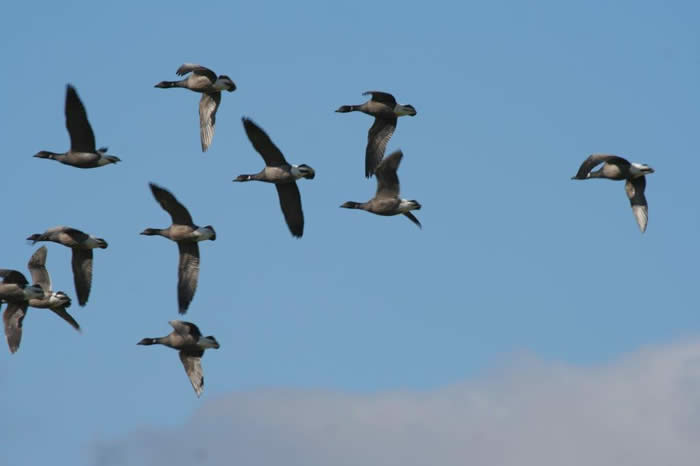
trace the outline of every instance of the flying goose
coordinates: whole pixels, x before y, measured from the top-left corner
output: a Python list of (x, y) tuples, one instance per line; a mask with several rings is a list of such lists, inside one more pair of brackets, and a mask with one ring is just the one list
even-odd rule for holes
[(288, 226), (293, 236), (299, 238), (303, 236), (304, 218), (299, 190), (295, 181), (301, 178), (314, 179), (315, 171), (306, 164), (296, 165), (290, 165), (281, 152), (264, 131), (251, 120), (244, 117), (242, 121), (247, 135), (254, 148), (262, 157), (266, 165), (264, 169), (257, 174), (247, 175), (239, 175), (233, 182), (260, 181), (274, 183), (277, 190), (281, 208)]
[(109, 246), (104, 239), (93, 236), (71, 227), (65, 226), (56, 226), (45, 231), (44, 233), (31, 235), (26, 239), (35, 243), (41, 241), (49, 241), (61, 244), (72, 249), (72, 267), (75, 287), (79, 305), (83, 306), (87, 303), (91, 288), (93, 263), (93, 248), (100, 248), (105, 249)]
[(87, 116), (85, 108), (73, 86), (69, 84), (67, 85), (65, 106), (66, 126), (70, 136), (71, 144), (70, 151), (63, 153), (56, 153), (48, 151), (40, 151), (33, 157), (56, 160), (61, 163), (83, 169), (99, 167), (121, 161), (118, 157), (106, 154), (108, 149), (104, 147), (96, 149), (95, 137)]
[(340, 206), (341, 208), (358, 209), (364, 210), (378, 215), (389, 216), (403, 214), (419, 227), (422, 227), (420, 222), (410, 211), (419, 209), (423, 206), (415, 200), (407, 200), (399, 197), (400, 191), (399, 180), (396, 173), (404, 153), (399, 150), (386, 157), (376, 168), (377, 189), (375, 197), (364, 203), (360, 203), (351, 201), (346, 202)]
[(50, 276), (45, 266), (47, 254), (47, 250), (46, 246), (42, 246), (32, 255), (28, 263), (28, 268), (30, 272), (33, 282), (39, 285), (43, 290), (43, 296), (39, 298), (29, 299), (29, 306), (35, 308), (48, 309), (52, 311), (71, 325), (75, 330), (80, 331), (80, 326), (75, 320), (66, 310), (72, 303), (70, 298), (65, 292), (61, 291), (53, 292), (52, 288)]
[(202, 93), (199, 106), (200, 124), (200, 135), (202, 152), (206, 152), (212, 141), (214, 133), (216, 120), (216, 113), (221, 101), (221, 91), (225, 90), (232, 92), (237, 89), (235, 83), (226, 75), (217, 76), (212, 70), (197, 64), (185, 63), (175, 72), (179, 77), (191, 72), (189, 76), (179, 81), (162, 81), (154, 86), (158, 88), (168, 88), (179, 87)]
[(199, 398), (204, 388), (204, 378), (201, 363), (201, 359), (205, 350), (211, 348), (218, 349), (220, 346), (214, 336), (210, 336), (202, 337), (200, 330), (195, 324), (189, 322), (177, 320), (168, 321), (174, 330), (170, 334), (164, 337), (152, 338), (144, 338), (136, 344), (141, 345), (149, 345), (160, 344), (178, 350), (180, 359), (195, 391)]
[(8, 345), (11, 353), (15, 353), (19, 347), (22, 335), (22, 323), (26, 314), (28, 305), (30, 300), (44, 296), (44, 290), (37, 284), (29, 285), (27, 280), (23, 274), (16, 270), (4, 269), (0, 269), (0, 276), (3, 280), (0, 284), (0, 302), (5, 301), (8, 305), (3, 314), (4, 328)]
[(185, 314), (192, 300), (197, 286), (200, 260), (198, 242), (206, 240), (216, 240), (216, 232), (211, 225), (200, 227), (194, 224), (191, 216), (185, 207), (167, 190), (153, 183), (148, 183), (154, 197), (165, 211), (170, 214), (172, 221), (171, 226), (165, 229), (147, 228), (140, 234), (151, 236), (159, 235), (176, 242), (179, 250), (178, 285), (178, 298), (179, 314)]
[(368, 143), (366, 148), (365, 167), (365, 176), (369, 179), (375, 172), (378, 165), (382, 160), (388, 142), (396, 128), (398, 117), (407, 115), (416, 116), (416, 109), (411, 105), (401, 105), (397, 103), (393, 95), (384, 92), (374, 91), (367, 91), (361, 95), (371, 95), (371, 99), (360, 105), (343, 105), (335, 111), (343, 113), (358, 111), (374, 116), (375, 120), (368, 133)]
[[(645, 175), (654, 173), (654, 169), (645, 164), (637, 163), (631, 163), (627, 160), (616, 155), (600, 154), (592, 154), (581, 165), (577, 173), (572, 179), (581, 180), (596, 178), (604, 178), (614, 180), (626, 180), (625, 190), (640, 230), (644, 234), (648, 221), (648, 205), (644, 194), (646, 183)], [(594, 167), (602, 163), (604, 164), (599, 170), (591, 171)]]

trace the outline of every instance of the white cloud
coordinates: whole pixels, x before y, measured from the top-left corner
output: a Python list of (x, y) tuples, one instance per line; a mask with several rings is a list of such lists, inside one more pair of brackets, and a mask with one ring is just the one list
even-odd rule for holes
[(625, 466), (694, 465), (700, 463), (700, 343), (689, 343), (644, 349), (603, 367), (583, 368), (526, 359), (466, 383), (426, 392), (400, 391), (366, 395), (318, 391), (264, 391), (233, 394), (206, 402), (185, 425), (175, 429), (136, 431), (121, 439), (100, 443), (95, 450), (95, 464), (99, 466), (187, 466), (196, 465), (285, 466), (462, 466)]

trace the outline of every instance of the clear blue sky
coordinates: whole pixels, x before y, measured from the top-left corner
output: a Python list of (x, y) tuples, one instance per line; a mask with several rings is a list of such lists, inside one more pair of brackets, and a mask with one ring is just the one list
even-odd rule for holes
[[(672, 344), (698, 335), (698, 197), (700, 97), (699, 6), (694, 2), (475, 2), (458, 6), (441, 2), (300, 2), (210, 2), (196, 7), (170, 2), (66, 2), (8, 4), (1, 19), (0, 130), (3, 142), (3, 241), (1, 267), (23, 270), (34, 249), (24, 239), (53, 225), (68, 224), (108, 240), (109, 249), (95, 251), (93, 286), (88, 306), (69, 309), (84, 329), (81, 335), (45, 310), (29, 310), (21, 347), (15, 356), (0, 347), (0, 436), (7, 465), (102, 464), (94, 444), (145, 429), (176, 428), (198, 413), (202, 406), (235, 393), (287, 389), (365, 394), (388, 391), (435, 390), (478, 377), (523, 352), (570, 366), (599, 366), (648, 344)], [(201, 282), (186, 318), (217, 338), (222, 348), (204, 355), (205, 393), (197, 399), (173, 350), (135, 345), (142, 337), (165, 335), (176, 314), (177, 247), (165, 239), (140, 236), (142, 228), (168, 226), (169, 219), (150, 195), (149, 180), (170, 189), (201, 225), (214, 225), (218, 240), (201, 244)], [(365, 90), (385, 90), (418, 109), (416, 118), (402, 118), (386, 152), (401, 148), (405, 155), (399, 171), (403, 196), (420, 201), (421, 231), (403, 217), (383, 217), (337, 208), (343, 201), (370, 199), (376, 183), (363, 177), (366, 134), (373, 119), (363, 114), (334, 114), (339, 105), (362, 103)], [(299, 181), (306, 220), (304, 239), (292, 239), (282, 218), (274, 188), (263, 183), (233, 184), (233, 177), (262, 169), (263, 163), (246, 138), (240, 120), (245, 114), (263, 127), (292, 163), (305, 163), (316, 169), (316, 179)], [(98, 142), (124, 161), (117, 165), (86, 171), (31, 157), (39, 150), (65, 151), (69, 144), (63, 113), (66, 82), (75, 85), (85, 105)], [(234, 79), (239, 89), (222, 97), (213, 144), (205, 155), (200, 150), (196, 93), (152, 88), (159, 80), (176, 80), (175, 70), (184, 62), (200, 63)], [(656, 169), (648, 178), (649, 228), (640, 235), (621, 182), (569, 180), (585, 157), (594, 152), (613, 152)], [(55, 286), (75, 298), (68, 249), (50, 243), (47, 264)]]

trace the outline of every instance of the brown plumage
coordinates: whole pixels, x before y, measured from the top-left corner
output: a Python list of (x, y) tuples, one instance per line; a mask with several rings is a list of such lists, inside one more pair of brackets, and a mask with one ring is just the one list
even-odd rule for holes
[(280, 206), (289, 229), (293, 236), (299, 238), (303, 236), (304, 226), (304, 217), (300, 194), (296, 181), (301, 178), (314, 179), (315, 171), (306, 164), (295, 166), (289, 164), (282, 153), (265, 132), (249, 118), (242, 118), (243, 125), (250, 142), (263, 159), (266, 165), (264, 169), (257, 174), (247, 175), (240, 175), (232, 181), (238, 182), (255, 181), (262, 181), (276, 184)]
[(56, 153), (48, 151), (40, 151), (33, 157), (56, 160), (61, 163), (79, 168), (94, 168), (120, 162), (118, 157), (106, 154), (107, 147), (97, 148), (93, 131), (87, 117), (87, 112), (74, 87), (67, 84), (65, 107), (66, 127), (69, 133), (71, 144), (70, 150), (65, 153)]
[(63, 226), (58, 226), (49, 229), (41, 234), (34, 234), (27, 238), (34, 243), (41, 241), (49, 241), (61, 244), (72, 249), (72, 267), (76, 292), (79, 304), (83, 306), (87, 303), (91, 288), (93, 268), (93, 254), (92, 249), (97, 248), (107, 248), (108, 244), (104, 239), (93, 236), (71, 227)]
[[(619, 156), (606, 154), (593, 154), (582, 163), (577, 173), (572, 179), (581, 180), (600, 178), (615, 180), (625, 180), (625, 190), (641, 233), (646, 231), (648, 221), (648, 204), (644, 193), (646, 185), (645, 175), (654, 173), (654, 169), (645, 164), (633, 163)], [(591, 171), (602, 162), (603, 166), (599, 170)]]
[(340, 207), (344, 208), (364, 210), (378, 215), (387, 216), (402, 214), (418, 226), (422, 227), (420, 221), (409, 211), (421, 209), (422, 205), (415, 200), (408, 200), (400, 198), (400, 186), (397, 171), (403, 155), (402, 151), (396, 151), (382, 161), (376, 169), (377, 189), (375, 196), (367, 202), (361, 203), (350, 201), (344, 203)]
[(362, 95), (371, 95), (371, 99), (360, 105), (343, 105), (335, 112), (344, 113), (359, 111), (375, 117), (374, 123), (369, 130), (365, 161), (365, 176), (369, 178), (374, 174), (384, 155), (387, 143), (396, 129), (398, 117), (407, 115), (415, 116), (417, 112), (412, 105), (399, 105), (391, 94), (378, 91), (367, 91)]
[(178, 312), (182, 314), (186, 313), (195, 293), (198, 281), (200, 259), (198, 242), (209, 239), (216, 240), (216, 234), (214, 229), (211, 225), (200, 227), (194, 224), (191, 216), (185, 207), (167, 190), (153, 183), (148, 183), (154, 197), (165, 211), (170, 214), (172, 222), (171, 226), (165, 229), (147, 228), (140, 234), (152, 236), (157, 235), (165, 237), (177, 243), (179, 251), (178, 280), (177, 290), (178, 298)]
[(176, 74), (182, 76), (189, 74), (186, 78), (179, 81), (162, 81), (154, 86), (160, 88), (168, 88), (179, 87), (188, 89), (192, 91), (202, 93), (199, 105), (200, 127), (200, 136), (202, 152), (207, 151), (213, 139), (216, 121), (216, 114), (221, 102), (221, 90), (232, 92), (236, 89), (235, 83), (226, 75), (217, 76), (211, 69), (196, 64), (186, 63), (179, 67)]
[(198, 327), (193, 323), (177, 320), (169, 321), (174, 330), (168, 335), (164, 337), (150, 338), (145, 338), (138, 342), (139, 345), (149, 345), (160, 344), (174, 349), (179, 350), (179, 356), (188, 377), (198, 397), (200, 396), (204, 388), (204, 380), (201, 359), (206, 349), (218, 349), (220, 345), (213, 336), (203, 337)]

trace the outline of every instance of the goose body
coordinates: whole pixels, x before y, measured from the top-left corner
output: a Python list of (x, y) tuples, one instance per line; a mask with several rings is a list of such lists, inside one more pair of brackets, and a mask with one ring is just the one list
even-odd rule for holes
[(33, 234), (26, 239), (34, 243), (41, 241), (49, 241), (64, 245), (72, 249), (72, 267), (76, 292), (80, 306), (84, 306), (88, 300), (91, 288), (93, 267), (93, 249), (98, 248), (105, 249), (109, 246), (104, 239), (93, 236), (71, 227), (65, 226), (57, 226), (47, 230), (43, 233)]
[(371, 99), (360, 105), (344, 105), (337, 109), (336, 112), (343, 113), (358, 111), (375, 117), (375, 120), (368, 133), (368, 140), (365, 159), (365, 176), (369, 178), (373, 175), (383, 158), (387, 143), (395, 131), (397, 124), (397, 119), (402, 116), (414, 116), (418, 113), (412, 105), (402, 105), (397, 103), (393, 95), (384, 92), (374, 91), (367, 91), (362, 95), (371, 95)]
[(397, 151), (385, 158), (376, 168), (377, 189), (375, 197), (364, 203), (349, 201), (344, 203), (340, 207), (344, 208), (364, 210), (379, 215), (386, 216), (390, 216), (402, 214), (408, 218), (420, 228), (422, 223), (410, 212), (422, 208), (421, 204), (414, 200), (408, 200), (399, 197), (400, 191), (400, 186), (397, 174), (397, 170), (403, 155), (402, 151)]
[(158, 88), (173, 88), (178, 87), (188, 89), (202, 94), (199, 105), (200, 127), (200, 136), (202, 152), (206, 152), (212, 142), (216, 121), (216, 114), (221, 101), (221, 91), (233, 92), (236, 88), (235, 83), (226, 75), (217, 76), (212, 70), (197, 64), (186, 63), (180, 66), (176, 72), (177, 76), (188, 76), (180, 81), (162, 81), (154, 86)]
[(70, 150), (64, 153), (57, 153), (49, 151), (40, 151), (33, 157), (56, 160), (61, 163), (79, 168), (94, 168), (116, 163), (120, 161), (118, 157), (107, 154), (107, 147), (96, 148), (95, 137), (84, 106), (73, 86), (67, 85), (65, 106), (66, 126), (70, 136), (71, 144)]
[(38, 284), (30, 285), (24, 275), (20, 272), (16, 270), (6, 269), (0, 269), (0, 278), (2, 278), (0, 285), (0, 302), (8, 302), (7, 306), (3, 314), (4, 329), (8, 345), (11, 353), (15, 353), (18, 349), (20, 345), (22, 334), (22, 327), (23, 321), (26, 315), (30, 300), (43, 297), (44, 293), (43, 289)]
[(233, 182), (261, 181), (275, 184), (280, 204), (285, 220), (292, 235), (299, 238), (303, 236), (304, 218), (299, 190), (295, 181), (302, 178), (313, 179), (316, 172), (306, 164), (297, 165), (290, 165), (281, 152), (264, 131), (251, 120), (247, 118), (242, 118), (244, 129), (255, 150), (261, 155), (266, 165), (260, 172), (250, 175), (239, 175)]
[(211, 225), (200, 227), (194, 224), (191, 216), (185, 207), (167, 190), (153, 183), (148, 183), (154, 197), (165, 211), (171, 215), (172, 225), (164, 229), (150, 228), (146, 229), (140, 234), (150, 236), (163, 236), (177, 243), (179, 250), (178, 285), (178, 309), (180, 314), (186, 313), (195, 293), (198, 281), (200, 259), (198, 242), (208, 240), (216, 240), (216, 232)]
[[(603, 154), (593, 154), (582, 163), (577, 173), (572, 179), (581, 180), (600, 178), (615, 180), (625, 180), (625, 190), (639, 228), (643, 234), (646, 230), (648, 222), (648, 204), (644, 193), (646, 185), (645, 175), (654, 173), (654, 169), (645, 164), (630, 162), (626, 159), (615, 155)], [(602, 163), (601, 169), (593, 171), (593, 169)]]
[(169, 321), (174, 330), (170, 334), (163, 337), (149, 338), (144, 338), (136, 344), (141, 345), (149, 345), (160, 344), (178, 350), (180, 359), (185, 369), (187, 375), (198, 397), (200, 396), (204, 388), (204, 380), (201, 359), (206, 349), (218, 349), (220, 345), (213, 336), (202, 337), (201, 332), (195, 324), (188, 322), (177, 320)]

